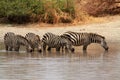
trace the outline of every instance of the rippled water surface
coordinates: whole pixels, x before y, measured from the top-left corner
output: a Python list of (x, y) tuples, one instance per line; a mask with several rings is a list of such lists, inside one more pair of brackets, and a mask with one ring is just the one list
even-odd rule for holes
[(82, 47), (76, 48), (76, 49), (75, 53), (70, 54), (68, 53), (62, 53), (58, 54), (53, 51), (52, 53), (41, 54), (36, 52), (32, 53), (27, 53), (23, 50), (22, 49), (19, 53), (13, 52), (6, 52), (3, 47), (4, 46), (0, 46), (0, 79), (11, 80), (119, 80), (120, 78), (120, 53), (119, 46), (120, 44), (112, 42), (114, 43), (110, 44), (109, 45), (110, 48), (108, 52), (104, 52), (104, 50), (98, 45), (94, 45), (94, 44), (89, 46), (88, 49), (87, 53), (85, 55), (82, 51)]

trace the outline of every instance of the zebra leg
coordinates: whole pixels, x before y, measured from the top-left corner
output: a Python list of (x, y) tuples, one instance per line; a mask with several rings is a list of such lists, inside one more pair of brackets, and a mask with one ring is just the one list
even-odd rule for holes
[(60, 51), (60, 47), (55, 49), (57, 50), (55, 51)]
[(74, 52), (76, 50), (73, 48), (71, 48), (71, 52)]
[(47, 50), (50, 51), (51, 51), (51, 47), (48, 47)]
[[(42, 51), (42, 49), (37, 49), (37, 51), (41, 53)], [(34, 52), (34, 49), (33, 50)]]
[(33, 53), (35, 49), (32, 47), (32, 51)]
[(5, 47), (6, 51), (8, 51), (8, 46), (6, 44)]
[(16, 49), (14, 50), (18, 52), (20, 50), (18, 48), (14, 48)]
[(87, 50), (87, 46), (89, 45), (83, 45), (83, 51), (86, 51)]
[(60, 47), (56, 48), (56, 50), (59, 54), (60, 52)]
[(62, 46), (62, 53), (64, 50), (63, 51), (64, 47), (65, 46)]
[(7, 50), (12, 51), (13, 47), (9, 47), (9, 49)]
[(69, 51), (73, 52), (76, 50), (71, 46), (73, 45), (69, 44), (65, 46), (67, 47), (66, 48), (67, 52), (71, 52)]
[(43, 44), (43, 51), (46, 51), (46, 44)]
[(66, 45), (65, 47), (65, 52), (68, 52), (68, 48), (69, 49)]
[(15, 51), (19, 51), (20, 46), (16, 46), (18, 47), (15, 47)]

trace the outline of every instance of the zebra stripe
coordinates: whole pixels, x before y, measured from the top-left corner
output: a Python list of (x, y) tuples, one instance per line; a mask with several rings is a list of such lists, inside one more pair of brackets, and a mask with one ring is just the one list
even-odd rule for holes
[(19, 49), (21, 45), (26, 46), (27, 51), (30, 52), (32, 51), (32, 49), (27, 39), (20, 35), (15, 35), (15, 34), (11, 32), (7, 32), (9, 33), (6, 33), (4, 37), (4, 41), (5, 47), (7, 51), (13, 51), (11, 50), (19, 51)]
[(33, 33), (27, 33), (25, 36), (25, 37), (29, 42), (34, 52), (35, 47), (36, 49), (37, 47), (37, 51), (41, 52), (42, 51), (41, 48), (41, 41), (39, 35), (37, 35)]
[(56, 51), (60, 51), (61, 46), (63, 49), (64, 45), (68, 50), (73, 51), (73, 49), (71, 43), (71, 42), (64, 38), (58, 35), (56, 35), (52, 33), (45, 33), (43, 36), (42, 40), (43, 44), (43, 50), (46, 50), (46, 46), (50, 47), (47, 49), (50, 50), (52, 49), (50, 48), (56, 48)]
[(97, 43), (101, 44), (102, 47), (106, 50), (108, 50), (108, 48), (107, 44), (105, 40), (105, 37), (102, 36), (98, 34), (94, 33), (80, 33), (69, 31), (67, 32), (66, 32), (62, 35), (61, 36), (65, 38), (70, 40), (72, 44), (72, 45), (76, 46), (80, 46), (83, 45), (83, 50), (86, 50), (88, 45), (92, 43)]
[(14, 46), (13, 47), (13, 42), (15, 38), (15, 34), (13, 32), (9, 32), (5, 34), (4, 37), (4, 41), (5, 47), (7, 51), (12, 51), (12, 49)]

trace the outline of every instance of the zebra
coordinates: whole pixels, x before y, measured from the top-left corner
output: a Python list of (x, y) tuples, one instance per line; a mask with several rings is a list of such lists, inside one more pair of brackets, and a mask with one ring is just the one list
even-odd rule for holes
[(42, 43), (40, 39), (39, 35), (37, 35), (33, 33), (27, 33), (25, 36), (25, 37), (29, 42), (34, 52), (35, 47), (36, 49), (37, 47), (37, 51), (42, 52), (41, 48), (42, 49), (41, 47), (41, 43)]
[(15, 38), (15, 34), (13, 32), (9, 32), (5, 34), (4, 37), (4, 41), (5, 47), (7, 51), (12, 51), (13, 46), (14, 42), (13, 42)]
[(101, 44), (101, 45), (107, 52), (108, 48), (107, 43), (106, 44), (105, 37), (95, 33), (81, 33), (69, 31), (64, 33), (61, 35), (61, 36), (70, 40), (73, 46), (82, 46), (83, 44), (83, 51), (86, 51), (87, 50), (87, 46), (92, 43), (96, 43)]
[(7, 32), (4, 36), (4, 42), (6, 51), (14, 51), (12, 50), (17, 51), (19, 51), (19, 49), (21, 45), (26, 46), (26, 48), (27, 52), (31, 52), (32, 50), (32, 49), (27, 39), (24, 37), (20, 35), (16, 35), (12, 32)]
[(51, 48), (56, 48), (56, 52), (57, 50), (59, 53), (61, 47), (63, 50), (64, 45), (66, 47), (68, 51), (74, 52), (74, 48), (72, 48), (71, 42), (64, 38), (58, 35), (56, 35), (52, 33), (49, 32), (44, 34), (42, 39), (43, 45), (43, 49), (45, 52), (46, 48), (47, 45), (48, 47), (48, 49), (46, 50), (50, 51), (51, 51)]

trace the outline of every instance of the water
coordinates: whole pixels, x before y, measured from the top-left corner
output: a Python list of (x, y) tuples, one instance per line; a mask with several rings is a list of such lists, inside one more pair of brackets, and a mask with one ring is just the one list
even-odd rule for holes
[(23, 50), (20, 51), (20, 53), (12, 52), (6, 52), (3, 47), (3, 46), (4, 45), (0, 46), (0, 80), (4, 80), (2, 79), (9, 80), (94, 80), (119, 80), (120, 78), (120, 52), (119, 48), (120, 43), (114, 42), (112, 44), (108, 44), (110, 48), (111, 49), (107, 52), (104, 52), (103, 48), (102, 48), (98, 45), (94, 44), (89, 46), (87, 54), (83, 54), (82, 49), (82, 47), (76, 48), (76, 49), (75, 53), (70, 54), (68, 53), (64, 53), (56, 54), (53, 50), (53, 53), (51, 53), (41, 54), (36, 52), (34, 53), (27, 53)]

